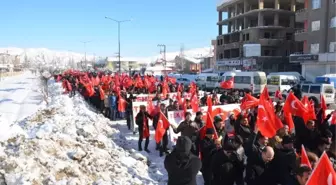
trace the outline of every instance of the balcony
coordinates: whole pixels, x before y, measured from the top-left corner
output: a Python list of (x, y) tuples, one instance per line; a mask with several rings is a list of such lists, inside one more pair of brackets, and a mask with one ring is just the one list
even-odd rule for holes
[(295, 21), (298, 22), (304, 22), (306, 19), (307, 21), (308, 13), (307, 9), (301, 9), (297, 11), (296, 10)]
[(283, 38), (263, 38), (259, 39), (259, 41), (262, 47), (263, 46), (277, 46), (283, 44)]
[(307, 40), (308, 33), (307, 32), (305, 29), (300, 29), (301, 30), (297, 30), (295, 33), (295, 41), (303, 41)]
[(241, 44), (241, 42), (233, 42), (231, 43), (223, 44), (222, 46), (224, 50), (233, 49), (235, 49), (240, 48)]

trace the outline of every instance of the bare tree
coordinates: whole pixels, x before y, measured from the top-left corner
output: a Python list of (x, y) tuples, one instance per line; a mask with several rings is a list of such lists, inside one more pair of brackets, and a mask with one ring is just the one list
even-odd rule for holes
[(40, 80), (40, 84), (41, 92), (43, 96), (43, 98), (47, 105), (49, 104), (48, 99), (49, 96), (48, 91), (48, 82), (49, 80), (52, 76), (50, 72), (46, 70), (45, 70), (41, 72)]

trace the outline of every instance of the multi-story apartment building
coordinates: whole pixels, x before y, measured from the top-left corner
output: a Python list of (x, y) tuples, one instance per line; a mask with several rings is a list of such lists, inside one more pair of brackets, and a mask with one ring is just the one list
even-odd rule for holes
[(336, 73), (336, 53), (335, 55), (336, 47), (336, 0), (296, 0), (297, 9), (295, 21), (298, 29), (295, 34), (295, 40), (298, 42), (296, 47), (298, 52), (291, 55), (290, 60), (291, 63), (301, 63), (302, 67), (302, 75), (306, 77), (307, 80), (314, 81), (315, 76), (323, 75), (329, 73)]
[[(221, 4), (216, 7), (219, 15), (218, 26), (217, 46), (216, 51), (217, 58), (216, 67), (217, 71), (225, 71), (235, 69), (261, 70), (266, 72), (281, 71), (300, 71), (300, 64), (289, 64), (289, 55), (294, 52), (295, 46), (294, 36), (295, 30), (295, 22), (296, 0), (225, 0)], [(244, 51), (244, 46), (248, 46), (248, 44), (257, 44), (261, 53), (254, 56), (247, 55)], [(228, 29), (225, 32), (224, 28)]]

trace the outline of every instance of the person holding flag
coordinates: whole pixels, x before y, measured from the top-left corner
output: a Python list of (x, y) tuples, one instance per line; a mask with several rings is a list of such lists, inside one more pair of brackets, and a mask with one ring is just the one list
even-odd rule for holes
[(138, 146), (138, 150), (141, 151), (142, 151), (142, 140), (145, 139), (145, 150), (147, 153), (151, 153), (150, 152), (148, 149), (150, 133), (149, 132), (149, 128), (148, 119), (152, 119), (152, 117), (146, 110), (146, 106), (142, 105), (141, 104), (139, 113), (136, 116), (136, 123), (138, 126), (139, 135)]

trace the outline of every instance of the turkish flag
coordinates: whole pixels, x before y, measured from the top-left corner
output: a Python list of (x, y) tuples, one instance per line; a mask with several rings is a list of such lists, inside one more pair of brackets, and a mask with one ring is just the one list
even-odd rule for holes
[(212, 115), (210, 116), (214, 117), (218, 115), (224, 120), (226, 120), (227, 116), (228, 116), (228, 112), (225, 111), (219, 107), (218, 107), (212, 111)]
[(316, 120), (316, 116), (315, 112), (314, 105), (313, 101), (309, 101), (308, 97), (306, 96), (304, 96), (301, 101), (304, 106), (308, 111), (306, 116), (307, 118), (305, 119), (310, 120)]
[(105, 98), (105, 94), (101, 86), (98, 87), (100, 98), (100, 100), (104, 100)]
[(324, 152), (319, 160), (317, 165), (315, 169), (313, 171), (306, 184), (307, 185), (336, 185), (336, 174), (334, 170), (331, 162), (328, 157), (326, 153)]
[(149, 114), (153, 116), (154, 115), (158, 112), (156, 112), (157, 110), (153, 104), (152, 100), (148, 97), (147, 104), (147, 110)]
[(230, 78), (229, 80), (224, 81), (220, 83), (220, 87), (224, 89), (232, 89), (234, 86), (234, 78)]
[(210, 114), (211, 116), (212, 114), (212, 99), (210, 95), (207, 96), (207, 101), (208, 111)]
[(336, 125), (336, 111), (333, 111), (331, 120), (331, 124), (332, 124)]
[(290, 92), (285, 102), (283, 109), (284, 112), (290, 113), (294, 115), (302, 117), (305, 121), (305, 123), (308, 119), (308, 109), (306, 109), (302, 102), (296, 98), (292, 92)]
[(204, 139), (204, 136), (205, 138), (207, 128), (213, 128), (215, 130), (215, 134), (214, 139), (218, 139), (218, 137), (215, 126), (214, 126), (212, 117), (210, 113), (208, 111), (207, 113), (206, 124), (201, 128), (199, 132), (200, 134), (200, 138), (203, 139)]
[(160, 111), (159, 121), (158, 122), (157, 127), (155, 131), (155, 139), (156, 143), (159, 143), (162, 139), (164, 135), (170, 124), (168, 120), (164, 114)]
[(276, 133), (279, 129), (283, 127), (283, 125), (281, 121), (278, 116), (275, 115), (275, 112), (273, 104), (269, 101), (267, 100), (265, 96), (261, 96), (259, 101), (257, 119), (257, 125), (262, 135), (266, 137), (271, 138), (276, 135)]
[(249, 94), (246, 94), (242, 101), (240, 106), (241, 110), (245, 110), (258, 106), (259, 101), (260, 100), (256, 98)]
[(119, 95), (118, 110), (120, 112), (125, 112), (126, 102), (122, 97), (122, 96)]
[(277, 90), (275, 93), (275, 97), (279, 99), (280, 100), (284, 99), (283, 98), (281, 93), (280, 90)]
[(312, 168), (308, 157), (304, 146), (302, 144), (301, 149), (301, 164), (299, 165), (304, 166), (308, 166), (311, 170)]
[(197, 112), (199, 109), (199, 107), (198, 98), (196, 94), (193, 94), (192, 98), (191, 99), (191, 105), (193, 112)]

